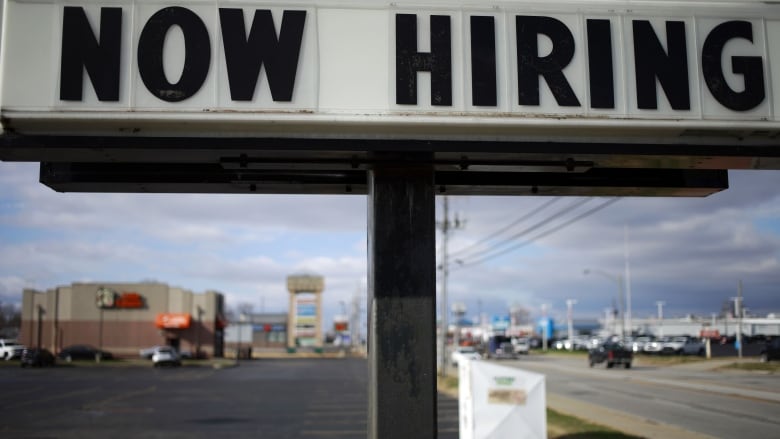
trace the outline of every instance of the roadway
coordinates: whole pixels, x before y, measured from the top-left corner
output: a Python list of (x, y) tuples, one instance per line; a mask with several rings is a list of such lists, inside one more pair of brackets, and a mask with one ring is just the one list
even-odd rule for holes
[(645, 437), (668, 437), (691, 438), (714, 437), (746, 439), (780, 437), (780, 381), (773, 375), (751, 372), (735, 372), (715, 370), (717, 366), (736, 360), (717, 360), (669, 366), (653, 366), (639, 358), (631, 369), (608, 369), (601, 367), (589, 368), (585, 357), (532, 356), (515, 361), (503, 361), (505, 365), (545, 374), (548, 400), (548, 406), (600, 423), (611, 425), (625, 432)]

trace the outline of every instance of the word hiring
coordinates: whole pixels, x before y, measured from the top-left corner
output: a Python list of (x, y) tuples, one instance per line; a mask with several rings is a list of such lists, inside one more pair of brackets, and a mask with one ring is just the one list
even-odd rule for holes
[[(559, 107), (580, 107), (580, 102), (564, 73), (564, 69), (570, 64), (576, 51), (574, 35), (565, 23), (553, 17), (516, 15), (515, 20), (516, 57), (518, 100), (519, 105), (540, 106), (540, 81), (545, 80)], [(691, 110), (687, 40), (685, 21), (665, 20), (666, 48), (648, 20), (636, 19), (632, 21), (636, 100), (639, 109), (658, 109), (656, 82), (660, 84), (673, 110)], [(399, 14), (395, 16), (396, 34), (396, 103), (417, 105), (417, 72), (431, 72), (431, 104), (437, 106), (452, 106), (452, 70), (450, 17), (446, 15), (430, 15), (430, 52), (417, 52), (417, 16), (413, 14)], [(729, 85), (721, 62), (725, 45), (735, 39), (743, 39), (753, 43), (753, 26), (749, 21), (729, 20), (716, 25), (707, 35), (700, 54), (702, 76), (713, 97), (723, 106), (734, 111), (747, 111), (757, 107), (765, 98), (764, 59), (760, 56), (731, 56), (731, 72), (744, 78), (744, 89), (736, 90)], [(471, 99), (474, 106), (496, 107), (498, 94), (495, 16), (470, 16), (471, 72)], [(585, 34), (588, 58), (590, 107), (600, 109), (615, 109), (615, 89), (612, 21), (607, 19), (586, 19)], [(545, 35), (552, 43), (551, 52), (540, 56), (539, 35)]]

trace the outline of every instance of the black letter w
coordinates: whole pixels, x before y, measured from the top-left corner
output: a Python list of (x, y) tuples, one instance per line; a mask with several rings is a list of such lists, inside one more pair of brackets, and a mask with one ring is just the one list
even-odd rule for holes
[(252, 101), (261, 68), (264, 64), (273, 101), (291, 101), (294, 87), (306, 15), (306, 11), (284, 11), (278, 40), (271, 10), (256, 10), (248, 39), (246, 33), (242, 9), (220, 8), (220, 17), (231, 98), (236, 101)]

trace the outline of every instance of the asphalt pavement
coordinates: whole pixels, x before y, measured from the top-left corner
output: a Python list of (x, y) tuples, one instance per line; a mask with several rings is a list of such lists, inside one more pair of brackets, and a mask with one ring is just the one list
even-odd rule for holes
[[(88, 363), (37, 369), (0, 366), (0, 386), (3, 396), (0, 400), (0, 438), (25, 439), (162, 438), (166, 439), (233, 438), (260, 437), (274, 439), (363, 439), (367, 437), (368, 406), (368, 367), (365, 359), (288, 358), (241, 361), (239, 365), (225, 361), (175, 368), (153, 368), (149, 362), (109, 362), (99, 365)], [(458, 401), (446, 395), (438, 395), (438, 439), (456, 439), (458, 435)]]

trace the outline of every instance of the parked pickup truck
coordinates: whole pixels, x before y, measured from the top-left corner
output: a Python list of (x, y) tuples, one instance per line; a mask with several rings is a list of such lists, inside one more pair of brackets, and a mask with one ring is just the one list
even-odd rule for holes
[(606, 367), (611, 368), (616, 365), (622, 364), (626, 369), (630, 368), (633, 358), (633, 351), (620, 342), (612, 341), (607, 341), (589, 351), (588, 356), (589, 366), (593, 367), (597, 364), (606, 362)]

